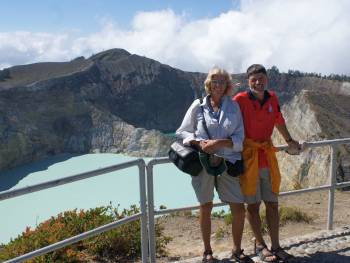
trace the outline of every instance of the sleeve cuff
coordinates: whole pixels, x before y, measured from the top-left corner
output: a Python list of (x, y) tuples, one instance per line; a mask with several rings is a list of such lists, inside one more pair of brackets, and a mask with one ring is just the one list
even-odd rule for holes
[(243, 145), (242, 141), (238, 140), (234, 140), (232, 137), (231, 141), (232, 139), (233, 147), (233, 151), (237, 152), (241, 152), (243, 149)]
[(275, 120), (275, 124), (285, 124), (285, 120), (283, 116), (281, 115), (283, 114), (279, 114)]
[(189, 136), (183, 139), (183, 143), (184, 145), (188, 145), (189, 146), (190, 145), (190, 141), (195, 140), (196, 139), (194, 135), (190, 135), (192, 136)]

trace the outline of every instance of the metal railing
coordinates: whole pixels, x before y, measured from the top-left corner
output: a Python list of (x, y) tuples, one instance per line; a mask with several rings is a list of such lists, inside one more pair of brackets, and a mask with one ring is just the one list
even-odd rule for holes
[[(149, 262), (153, 263), (156, 261), (155, 234), (155, 216), (181, 211), (196, 210), (200, 206), (194, 206), (171, 209), (158, 210), (154, 210), (153, 172), (154, 165), (170, 163), (169, 159), (164, 157), (150, 160), (146, 166), (143, 159), (139, 159), (83, 173), (18, 189), (0, 192), (0, 201), (42, 190), (81, 180), (138, 165), (139, 171), (140, 203), (141, 212), (114, 222), (99, 227), (61, 241), (9, 260), (3, 263), (17, 262), (21, 262), (56, 250), (112, 229), (126, 223), (140, 219), (141, 221), (141, 250), (143, 263)], [(334, 194), (336, 188), (342, 188), (350, 186), (350, 182), (336, 183), (336, 156), (335, 145), (350, 143), (350, 138), (345, 139), (329, 140), (314, 142), (307, 142), (304, 144), (305, 148), (312, 148), (326, 146), (330, 146), (331, 150), (331, 154), (329, 174), (329, 184), (316, 187), (279, 193), (281, 196), (285, 196), (324, 190), (329, 190), (328, 212), (327, 229), (331, 230), (333, 226)], [(215, 207), (224, 206), (224, 203), (219, 202), (212, 205)], [(287, 146), (277, 146), (278, 150), (285, 150)], [(145, 172), (147, 172), (147, 196), (146, 193), (146, 176)]]
[[(334, 193), (336, 188), (342, 188), (350, 186), (350, 182), (336, 183), (336, 153), (335, 146), (341, 144), (350, 144), (350, 137), (345, 139), (328, 140), (315, 142), (304, 142), (304, 149), (309, 148), (321, 147), (326, 146), (330, 146), (331, 154), (329, 173), (329, 184), (311, 188), (283, 192), (278, 196), (285, 196), (324, 190), (329, 190), (328, 210), (327, 229), (331, 230), (333, 227)], [(153, 167), (156, 165), (169, 163), (171, 161), (167, 158), (157, 158), (149, 161), (146, 166), (147, 172), (147, 187), (148, 209), (148, 225), (149, 252), (150, 262), (152, 263), (156, 261), (155, 232), (155, 216), (176, 212), (194, 210), (199, 209), (199, 206), (194, 206), (171, 209), (154, 210), (154, 202), (153, 179)], [(212, 204), (215, 207), (223, 206), (227, 204), (221, 202)], [(288, 147), (284, 145), (275, 147), (280, 151), (284, 150)]]
[(58, 179), (30, 186), (12, 190), (0, 192), (0, 201), (31, 193), (58, 186), (82, 180), (115, 171), (135, 166), (139, 167), (140, 206), (141, 212), (125, 218), (121, 219), (80, 234), (36, 250), (6, 261), (3, 263), (17, 262), (21, 262), (53, 251), (88, 238), (112, 229), (132, 221), (141, 220), (141, 244), (142, 262), (148, 262), (148, 249), (147, 226), (146, 192), (145, 163), (143, 159), (139, 159), (103, 168)]

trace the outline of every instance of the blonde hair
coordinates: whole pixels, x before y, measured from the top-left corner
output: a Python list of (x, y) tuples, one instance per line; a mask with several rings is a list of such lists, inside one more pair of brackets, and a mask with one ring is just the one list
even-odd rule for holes
[(211, 93), (211, 86), (212, 76), (215, 75), (219, 75), (224, 77), (226, 82), (226, 84), (225, 95), (229, 95), (228, 96), (232, 95), (233, 86), (232, 81), (232, 79), (230, 75), (227, 71), (221, 68), (217, 67), (212, 67), (214, 68), (210, 69), (206, 79), (204, 82), (204, 87), (207, 95), (210, 95)]

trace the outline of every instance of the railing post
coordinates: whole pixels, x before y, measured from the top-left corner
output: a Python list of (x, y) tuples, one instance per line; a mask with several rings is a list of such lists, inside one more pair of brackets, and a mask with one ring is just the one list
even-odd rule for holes
[(147, 165), (146, 167), (147, 171), (147, 186), (148, 206), (148, 229), (149, 249), (150, 261), (151, 263), (155, 263), (156, 259), (156, 254), (155, 233), (154, 212), (154, 200), (153, 179), (153, 163), (151, 160)]
[(333, 219), (334, 203), (334, 199), (336, 180), (336, 162), (337, 164), (335, 146), (330, 145), (330, 158), (329, 179), (331, 187), (329, 190), (328, 210), (328, 214), (327, 227), (328, 231), (333, 229)]
[(140, 196), (141, 218), (141, 245), (142, 263), (148, 263), (148, 245), (147, 224), (147, 214), (146, 201), (146, 191), (145, 170), (145, 163), (143, 159), (140, 159), (140, 162), (138, 166), (139, 170), (139, 174)]

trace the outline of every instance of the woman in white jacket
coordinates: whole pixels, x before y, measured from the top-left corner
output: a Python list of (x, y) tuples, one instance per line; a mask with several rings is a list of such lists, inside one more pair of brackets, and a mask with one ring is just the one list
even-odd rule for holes
[[(211, 228), (211, 213), (213, 205), (214, 187), (215, 187), (221, 200), (229, 204), (233, 218), (232, 223), (233, 246), (232, 257), (239, 262), (253, 262), (248, 256), (244, 255), (241, 245), (245, 214), (244, 199), (240, 188), (239, 179), (237, 172), (243, 166), (241, 158), (242, 145), (244, 137), (244, 128), (240, 109), (237, 103), (231, 99), (232, 87), (232, 81), (230, 75), (224, 70), (216, 67), (210, 70), (204, 84), (207, 95), (201, 103), (199, 99), (196, 99), (189, 108), (184, 117), (182, 124), (176, 132), (176, 135), (182, 139), (185, 145), (194, 145), (198, 147), (209, 156), (208, 163), (203, 163), (205, 168), (201, 171), (199, 175), (192, 177), (192, 185), (199, 203), (200, 203), (200, 212), (199, 221), (204, 245), (203, 262), (214, 262), (213, 254), (210, 242)], [(223, 164), (228, 168), (219, 176), (212, 176), (209, 167), (213, 165), (210, 161)], [(204, 117), (207, 129), (207, 131), (203, 122)]]

